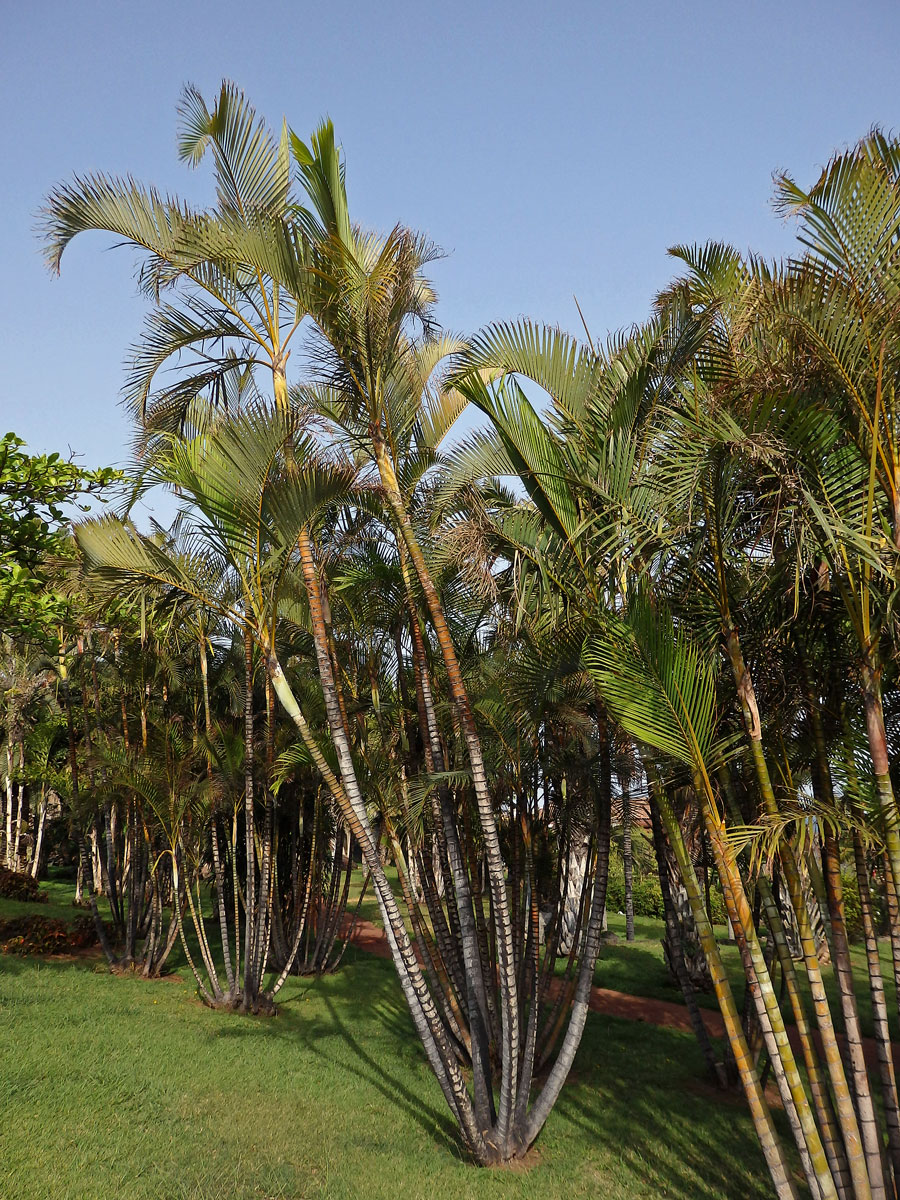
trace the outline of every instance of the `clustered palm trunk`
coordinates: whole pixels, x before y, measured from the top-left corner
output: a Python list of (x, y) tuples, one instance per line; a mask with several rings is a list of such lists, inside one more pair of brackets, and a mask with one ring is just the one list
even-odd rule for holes
[[(789, 1163), (761, 1083), (774, 1079), (810, 1190), (818, 1196), (896, 1196), (898, 1187), (897, 1092), (871, 897), (877, 893), (897, 953), (897, 809), (885, 696), (895, 694), (898, 442), (894, 396), (899, 359), (895, 299), (900, 281), (894, 247), (900, 216), (897, 147), (877, 134), (832, 163), (809, 194), (781, 178), (779, 203), (799, 215), (806, 254), (779, 267), (744, 261), (726, 246), (674, 251), (690, 270), (659, 297), (651, 325), (602, 351), (526, 325), (488, 329), (473, 342), (456, 384), (491, 418), (495, 436), (457, 454), (457, 479), (515, 471), (529, 494), (498, 522), (497, 553), (519, 564), (519, 593), (579, 614), (584, 632), (584, 660), (613, 716), (639, 742), (661, 857), (663, 832), (675, 857), (728, 1033), (731, 1057), (741, 1077), (778, 1195), (796, 1194)], [(703, 886), (679, 811), (684, 797), (699, 816), (747, 979), (743, 1015), (722, 966)], [(848, 891), (859, 899), (879, 1066), (877, 1081), (867, 1071), (849, 936)], [(520, 375), (543, 386), (553, 402), (549, 424), (542, 427), (516, 380)], [(829, 1002), (823, 966), (833, 962), (837, 1001)], [(668, 921), (670, 955), (681, 933)]]
[[(55, 853), (65, 855), (68, 825), (80, 875), (102, 947), (111, 967), (158, 977), (179, 939), (203, 1000), (214, 1007), (273, 1012), (273, 999), (291, 973), (321, 973), (339, 962), (337, 938), (348, 903), (352, 856), (341, 821), (321, 802), (321, 786), (310, 771), (293, 770), (282, 782), (280, 804), (276, 804), (278, 777), (274, 738), (266, 736), (265, 769), (257, 761), (259, 689), (257, 663), (240, 647), (244, 703), (241, 715), (229, 711), (228, 694), (238, 680), (238, 647), (221, 644), (213, 659), (213, 696), (211, 701), (209, 645), (215, 630), (189, 621), (183, 630), (163, 629), (156, 609), (93, 602), (90, 635), (59, 643), (55, 682), (45, 674), (29, 696), (34, 710), (61, 708), (65, 724), (34, 719), (35, 765), (31, 776), (43, 793), (35, 846), (38, 852), (47, 820), (48, 791), (57, 797), (58, 817), (51, 823), (62, 840)], [(151, 645), (161, 670), (151, 677), (144, 668)]]
[(45, 837), (48, 813), (54, 800), (49, 787), (55, 779), (54, 766), (59, 758), (63, 732), (58, 707), (50, 710), (40, 703), (46, 690), (48, 675), (42, 656), (4, 635), (0, 641), (0, 726), (4, 734), (3, 759), (0, 771), (2, 786), (0, 793), (0, 866), (15, 873), (26, 873), (37, 879), (46, 855)]
[[(470, 1155), (483, 1165), (522, 1156), (540, 1132), (570, 1071), (586, 1019), (605, 906), (614, 804), (622, 819), (627, 936), (634, 930), (631, 841), (637, 814), (647, 815), (658, 865), (668, 956), (713, 1078), (742, 1085), (777, 1195), (795, 1197), (794, 1157), (814, 1197), (850, 1200), (900, 1196), (900, 1112), (877, 937), (886, 928), (900, 980), (900, 838), (896, 792), (896, 584), (900, 547), (899, 323), (900, 147), (877, 134), (835, 159), (809, 194), (783, 177), (778, 201), (801, 220), (803, 255), (772, 267), (720, 246), (675, 251), (688, 272), (657, 298), (654, 320), (601, 348), (525, 322), (490, 327), (466, 343), (438, 334), (425, 268), (434, 250), (405, 228), (374, 236), (350, 222), (341, 160), (327, 122), (307, 145), (285, 128), (278, 143), (230, 84), (211, 111), (193, 90), (183, 99), (181, 155), (194, 165), (213, 154), (217, 208), (198, 213), (137, 185), (93, 176), (55, 190), (47, 204), (47, 254), (54, 267), (73, 235), (102, 228), (148, 252), (141, 280), (155, 300), (129, 383), (144, 463), (138, 486), (170, 486), (183, 507), (172, 533), (147, 536), (109, 516), (76, 530), (97, 629), (115, 631), (141, 611), (140, 651), (115, 735), (89, 671), (75, 730), (72, 684), (65, 685), (73, 811), (100, 850), (100, 871), (126, 959), (153, 906), (151, 880), (168, 903), (206, 1002), (264, 1011), (290, 971), (325, 970), (337, 962), (355, 852), (373, 889), (411, 1018)], [(865, 1062), (848, 893), (857, 900), (878, 1057), (877, 1080)], [(725, 969), (710, 906), (721, 897), (746, 981), (739, 998)], [(182, 684), (183, 670), (142, 676), (144, 660), (186, 653), (200, 644), (200, 685)], [(724, 1061), (705, 1032), (695, 992), (713, 988), (727, 1032)], [(486, 415), (490, 429), (441, 448), (466, 403)], [(307, 376), (289, 387), (286, 364), (295, 338), (306, 347)], [(156, 370), (178, 355), (177, 381), (154, 393)], [(772, 1115), (767, 1079), (776, 1086), (793, 1150)], [(549, 404), (539, 417), (520, 381), (543, 388)], [(218, 947), (203, 920), (204, 889), (212, 892)], [(142, 744), (127, 745), (135, 699), (140, 709)], [(218, 692), (210, 694), (207, 647), (217, 660)], [(826, 963), (833, 963), (837, 1003), (826, 992)], [(148, 611), (161, 634), (144, 641)]]

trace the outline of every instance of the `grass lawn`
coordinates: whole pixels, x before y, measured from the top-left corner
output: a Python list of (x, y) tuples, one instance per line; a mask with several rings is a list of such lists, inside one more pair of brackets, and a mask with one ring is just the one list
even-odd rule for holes
[[(53, 876), (49, 879), (42, 879), (39, 884), (40, 891), (48, 896), (44, 903), (16, 901), (0, 897), (0, 919), (9, 919), (34, 914), (41, 915), (49, 918), (72, 922), (90, 912), (88, 908), (74, 907), (73, 900), (75, 889), (74, 882), (67, 877)], [(104, 897), (98, 897), (98, 902), (104, 911), (109, 911)]]
[[(506, 1197), (710, 1200), (768, 1198), (771, 1187), (742, 1101), (711, 1094), (701, 1082), (702, 1065), (691, 1036), (591, 1014), (576, 1068), (527, 1168), (481, 1171), (464, 1162), (444, 1101), (421, 1052), (391, 965), (351, 948), (340, 973), (320, 980), (288, 981), (275, 1020), (214, 1013), (198, 1003), (189, 972), (175, 959), (176, 976), (153, 982), (109, 975), (95, 962), (0, 958), (0, 1194), (6, 1200), (135, 1200), (341, 1197), (394, 1198)], [(52, 916), (64, 905), (62, 891), (51, 906), (33, 906)], [(617, 958), (639, 948), (615, 947)], [(1, 903), (0, 915), (12, 915), (9, 902)]]

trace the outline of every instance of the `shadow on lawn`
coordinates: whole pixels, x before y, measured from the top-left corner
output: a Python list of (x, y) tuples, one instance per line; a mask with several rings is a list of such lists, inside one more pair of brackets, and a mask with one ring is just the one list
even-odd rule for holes
[[(768, 1200), (772, 1188), (741, 1097), (704, 1093), (702, 1060), (690, 1035), (591, 1014), (573, 1074), (559, 1099), (547, 1133), (538, 1143), (554, 1143), (546, 1164), (552, 1169), (554, 1156), (582, 1152), (586, 1139), (619, 1159), (635, 1177), (657, 1185), (673, 1200)], [(322, 1040), (338, 1037), (347, 1049), (346, 1066), (416, 1121), (422, 1130), (457, 1158), (465, 1157), (454, 1123), (443, 1108), (432, 1080), (437, 1107), (416, 1094), (385, 1065), (400, 1057), (424, 1070), (425, 1061), (391, 967), (361, 954), (350, 970), (328, 978), (315, 993), (320, 1008), (309, 1016), (299, 1008), (280, 1026), (278, 1036), (299, 1040), (310, 1052), (325, 1057), (334, 1055)], [(345, 1014), (363, 1002), (367, 1021), (378, 1021), (374, 1050), (365, 1044), (366, 1034), (348, 1024)], [(566, 1123), (579, 1132), (567, 1146)]]
[(93, 974), (98, 963), (102, 961), (103, 973), (106, 973), (106, 961), (99, 959), (94, 952), (59, 955), (37, 956), (10, 954), (0, 954), (0, 980), (5, 976), (14, 976), (37, 971), (59, 972), (71, 969), (82, 970)]
[[(628, 944), (623, 940), (617, 945), (603, 945), (594, 972), (594, 985), (637, 995), (645, 995), (678, 1003), (683, 1003), (681, 990), (672, 978), (664, 961), (659, 954), (638, 944)], [(706, 994), (700, 993), (698, 997), (703, 1005), (707, 1000)], [(711, 996), (710, 1003), (715, 1006), (715, 998)]]
[[(256, 1031), (300, 1044), (306, 1052), (333, 1063), (335, 1042), (343, 1046), (340, 1065), (370, 1085), (417, 1124), (431, 1138), (457, 1158), (464, 1155), (454, 1123), (447, 1111), (412, 1091), (398, 1074), (391, 1071), (388, 1064), (402, 1059), (414, 1071), (426, 1063), (407, 1008), (391, 965), (359, 952), (359, 959), (346, 962), (349, 967), (318, 980), (310, 979), (300, 994), (281, 1001), (277, 1019), (229, 1026), (219, 1031), (218, 1036), (241, 1036), (243, 1030)], [(369, 1031), (353, 1029), (344, 1016), (355, 1009), (363, 1012)], [(299, 1003), (307, 997), (317, 1003), (311, 1012)], [(376, 1043), (374, 1054), (363, 1044), (368, 1038)]]
[[(691, 1035), (591, 1014), (572, 1075), (556, 1106), (557, 1118), (570, 1123), (630, 1164), (635, 1173), (664, 1188), (665, 1196), (680, 1200), (769, 1200), (771, 1183), (741, 1094), (721, 1093), (703, 1083), (703, 1063)], [(783, 1114), (775, 1113), (776, 1124)]]
[[(575, 1069), (538, 1144), (548, 1151), (533, 1171), (556, 1173), (562, 1164), (592, 1145), (608, 1160), (617, 1158), (632, 1179), (675, 1200), (760, 1200), (770, 1195), (770, 1183), (741, 1099), (702, 1094), (702, 1061), (690, 1036), (590, 1013)], [(236, 1039), (275, 1038), (292, 1044), (364, 1081), (421, 1128), (425, 1135), (456, 1160), (465, 1157), (453, 1122), (434, 1081), (426, 1073), (425, 1060), (391, 965), (354, 952), (340, 972), (322, 979), (294, 982), (299, 990), (283, 999), (276, 1019), (209, 1014), (217, 1038)], [(94, 971), (92, 962), (1, 956), (0, 977), (34, 971)], [(597, 1162), (598, 1190), (604, 1166)], [(429, 1096), (418, 1093), (418, 1081)], [(148, 980), (148, 990), (160, 984)]]

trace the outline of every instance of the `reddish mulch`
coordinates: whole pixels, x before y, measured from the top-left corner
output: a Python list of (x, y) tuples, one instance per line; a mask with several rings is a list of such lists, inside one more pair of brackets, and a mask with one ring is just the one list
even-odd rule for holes
[(349, 915), (345, 915), (341, 922), (340, 935), (345, 937), (352, 924), (352, 933), (351, 944), (377, 957), (385, 959), (391, 959), (391, 952), (386, 935), (381, 927), (361, 918), (352, 919)]
[[(677, 1002), (637, 996), (593, 985), (588, 1007), (593, 1011), (624, 1019), (643, 1022), (684, 1032), (693, 1032), (687, 1009)], [(724, 1022), (719, 1013), (709, 1010), (701, 1010), (704, 1023), (710, 1035), (714, 1037), (725, 1037)]]

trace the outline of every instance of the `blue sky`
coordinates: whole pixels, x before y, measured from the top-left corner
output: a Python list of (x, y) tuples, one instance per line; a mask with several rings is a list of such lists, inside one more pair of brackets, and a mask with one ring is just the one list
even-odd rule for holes
[(575, 294), (594, 337), (647, 316), (652, 295), (674, 274), (665, 250), (673, 243), (717, 239), (776, 256), (792, 248), (791, 230), (770, 211), (772, 171), (786, 169), (807, 184), (836, 147), (855, 141), (874, 123), (900, 129), (896, 66), (900, 5), (886, 2), (747, 2), (517, 3), (269, 3), (73, 0), (26, 5), (0, 2), (2, 129), (0, 310), (7, 352), (0, 406), (0, 427), (17, 431), (34, 450), (75, 450), (92, 466), (125, 458), (130, 429), (117, 403), (127, 347), (139, 330), (142, 307), (133, 282), (134, 255), (96, 234), (79, 239), (66, 254), (60, 279), (45, 272), (34, 233), (35, 215), (51, 185), (81, 171), (127, 172), (201, 204), (213, 199), (207, 167), (193, 173), (177, 161), (175, 108), (182, 85), (193, 81), (210, 98), (224, 76), (237, 81), (273, 125), (284, 116), (303, 137), (328, 113), (345, 151), (352, 212), (365, 224), (386, 229), (401, 221), (423, 230), (449, 253), (434, 269), (444, 326), (462, 332), (521, 314), (579, 332)]

